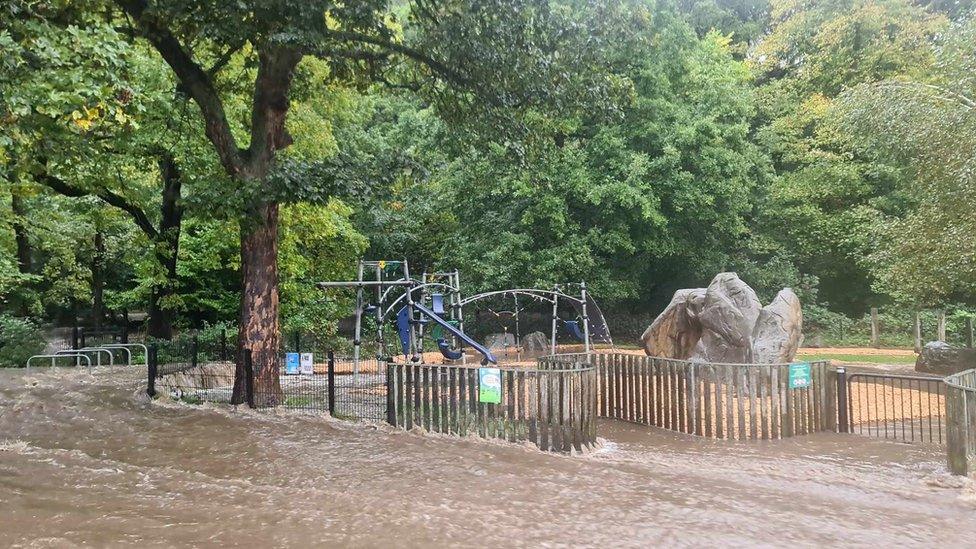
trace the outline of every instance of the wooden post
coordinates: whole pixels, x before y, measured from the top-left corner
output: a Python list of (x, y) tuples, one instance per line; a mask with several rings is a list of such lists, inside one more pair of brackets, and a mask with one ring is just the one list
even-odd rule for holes
[(221, 328), (221, 338), (220, 345), (221, 361), (227, 361), (227, 335), (226, 328)]
[(334, 353), (331, 349), (328, 353), (327, 381), (328, 393), (328, 406), (330, 415), (335, 416), (335, 360)]
[(968, 445), (966, 424), (967, 416), (965, 391), (949, 385), (946, 392), (947, 450), (947, 458), (949, 471), (956, 475), (968, 475), (967, 449)]
[(871, 346), (875, 348), (880, 348), (880, 334), (878, 316), (878, 310), (875, 306), (870, 309), (871, 321)]
[(125, 344), (129, 344), (129, 319), (128, 312), (127, 308), (122, 308), (122, 322), (121, 343)]
[(937, 340), (945, 342), (946, 340), (946, 314), (944, 309), (938, 311), (938, 322), (937, 327), (938, 333)]
[[(395, 387), (395, 374), (393, 364), (387, 362), (386, 367), (387, 372), (386, 377), (387, 401), (387, 422), (391, 425), (396, 426)], [(331, 395), (333, 391), (333, 384), (329, 382), (330, 398), (330, 412), (331, 414), (332, 402)], [(334, 377), (334, 367), (330, 367), (330, 378)], [(332, 364), (332, 354), (330, 351), (330, 364)]]
[(838, 367), (836, 371), (837, 419), (839, 432), (848, 434), (850, 425), (847, 390), (848, 386), (845, 367)]
[(916, 312), (914, 316), (914, 349), (916, 354), (920, 353), (922, 348), (921, 321), (921, 317), (920, 313)]
[(971, 349), (974, 347), (974, 334), (973, 317), (967, 317), (965, 321), (966, 343), (967, 347)]
[(148, 349), (147, 363), (148, 367), (147, 378), (147, 394), (150, 398), (154, 398), (157, 393), (155, 387), (155, 382), (158, 375), (158, 357), (157, 352), (158, 350), (156, 344), (152, 344)]
[(243, 361), (245, 373), (245, 396), (247, 404), (251, 408), (255, 408), (254, 389), (254, 375), (252, 357), (250, 349), (245, 349), (244, 352)]

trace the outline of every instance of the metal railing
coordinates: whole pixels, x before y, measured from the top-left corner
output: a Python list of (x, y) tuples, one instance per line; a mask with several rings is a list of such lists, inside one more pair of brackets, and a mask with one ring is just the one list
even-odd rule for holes
[(905, 442), (926, 442), (943, 444), (945, 435), (944, 428), (946, 411), (945, 404), (945, 385), (941, 377), (869, 373), (853, 373), (847, 376), (846, 384), (847, 402), (846, 432)]

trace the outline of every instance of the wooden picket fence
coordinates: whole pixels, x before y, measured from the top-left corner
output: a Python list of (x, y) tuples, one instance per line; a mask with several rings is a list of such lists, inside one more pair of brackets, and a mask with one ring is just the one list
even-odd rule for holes
[(585, 361), (548, 358), (540, 358), (536, 368), (500, 368), (501, 382), (501, 401), (497, 403), (479, 402), (479, 368), (475, 366), (389, 363), (387, 367), (388, 423), (409, 430), (418, 428), (431, 432), (499, 439), (515, 442), (528, 441), (547, 451), (569, 452), (592, 448), (596, 443), (595, 417), (597, 397), (595, 369)]
[[(597, 415), (711, 438), (747, 440), (776, 439), (824, 431), (837, 431), (837, 376), (827, 362), (810, 362), (811, 384), (806, 388), (789, 389), (789, 364), (713, 364), (618, 353), (593, 354), (590, 359), (597, 371)], [(569, 356), (576, 360), (584, 360), (577, 356)]]
[(967, 370), (945, 378), (946, 392), (945, 396), (947, 429), (946, 434), (948, 465), (951, 472), (958, 475), (967, 475), (976, 469), (976, 370)]

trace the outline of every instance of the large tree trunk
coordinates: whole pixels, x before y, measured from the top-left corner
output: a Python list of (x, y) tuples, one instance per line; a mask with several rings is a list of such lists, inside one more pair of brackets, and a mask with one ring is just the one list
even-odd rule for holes
[(155, 253), (156, 259), (166, 272), (166, 283), (154, 287), (150, 299), (147, 332), (149, 336), (162, 339), (171, 339), (173, 335), (173, 311), (165, 305), (165, 301), (176, 293), (177, 277), (177, 263), (183, 210), (180, 204), (182, 178), (174, 158), (168, 153), (164, 153), (158, 161), (163, 181), (163, 191), (161, 205), (161, 218)]
[[(282, 395), (279, 379), (279, 296), (277, 263), (278, 241), (278, 203), (260, 203), (242, 224), (241, 233), (242, 286), (238, 342), (240, 350), (250, 350), (254, 375), (254, 402), (256, 406), (272, 406), (281, 403)], [(239, 367), (232, 402), (241, 404), (244, 400), (243, 369)]]

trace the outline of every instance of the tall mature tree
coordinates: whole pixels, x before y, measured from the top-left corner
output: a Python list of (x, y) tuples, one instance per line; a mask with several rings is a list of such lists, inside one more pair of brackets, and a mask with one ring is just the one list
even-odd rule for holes
[[(277, 354), (279, 348), (278, 229), (279, 203), (291, 197), (275, 184), (284, 181), (307, 181), (296, 165), (276, 166), (281, 152), (294, 142), (286, 122), (298, 66), (307, 55), (329, 61), (336, 77), (353, 77), (370, 81), (396, 81), (422, 90), (463, 116), (532, 106), (541, 102), (567, 106), (573, 98), (566, 90), (587, 92), (603, 87), (598, 62), (599, 36), (587, 35), (593, 23), (580, 18), (572, 6), (552, 6), (545, 0), (443, 1), (415, 1), (406, 6), (384, 0), (338, 3), (313, 0), (177, 1), (115, 0), (136, 29), (157, 50), (201, 112), (207, 136), (225, 172), (233, 182), (242, 204), (241, 253), (242, 283), (239, 346), (252, 352), (260, 395), (271, 402), (279, 398)], [(244, 56), (257, 70), (245, 73), (251, 90), (250, 113), (247, 121), (231, 120), (226, 98), (205, 61)], [(582, 66), (590, 70), (588, 78), (573, 79), (567, 68)], [(312, 190), (298, 187), (321, 200), (332, 190)], [(241, 398), (240, 375), (235, 398)]]
[(830, 113), (836, 97), (848, 86), (912, 73), (932, 62), (931, 39), (946, 25), (946, 18), (909, 0), (826, 0), (819, 2), (797, 2), (793, 0), (773, 0), (770, 31), (753, 49), (750, 57), (758, 73), (762, 123), (757, 136), (772, 154), (778, 176), (772, 186), (761, 222), (771, 242), (777, 242), (803, 272), (820, 278), (820, 297), (837, 310), (858, 315), (881, 297), (871, 292), (872, 273), (866, 259), (873, 245), (872, 227), (886, 215), (896, 213), (905, 207), (899, 166), (881, 159), (871, 150), (857, 147), (856, 137), (831, 123)]
[(906, 192), (914, 201), (913, 206), (903, 217), (885, 217), (877, 228), (877, 245), (872, 255), (878, 289), (894, 296), (900, 301), (917, 306), (942, 306), (951, 301), (976, 302), (976, 217), (972, 214), (976, 206), (976, 165), (976, 88), (972, 76), (976, 70), (976, 56), (972, 47), (976, 39), (976, 20), (969, 19), (954, 24), (935, 42), (936, 61), (929, 72), (912, 78), (897, 78), (858, 86), (842, 96), (839, 109), (848, 128), (862, 136), (865, 146), (884, 153), (904, 167), (909, 177)]

